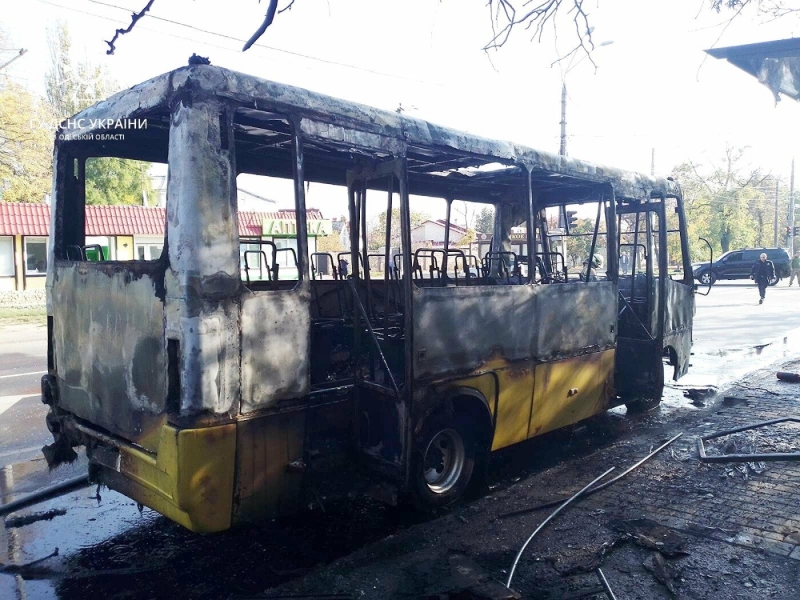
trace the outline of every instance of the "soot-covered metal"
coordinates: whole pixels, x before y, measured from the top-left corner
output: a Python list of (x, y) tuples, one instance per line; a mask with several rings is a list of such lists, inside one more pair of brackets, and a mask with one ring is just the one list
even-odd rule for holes
[[(111, 97), (63, 123), (57, 143), (52, 238), (47, 283), (52, 361), (44, 388), (57, 447), (111, 448), (123, 457), (116, 469), (99, 459), (92, 461), (92, 476), (196, 530), (217, 530), (233, 522), (295, 511), (299, 491), (341, 455), (405, 491), (421, 490), (439, 502), (435, 474), (417, 457), (435, 425), (454, 419), (449, 431), (469, 432), (468, 451), (489, 451), (576, 421), (628, 399), (616, 395), (614, 374), (647, 372), (648, 392), (658, 382), (652, 362), (666, 351), (676, 354), (676, 375), (685, 371), (689, 353), (693, 307), (691, 280), (661, 282), (624, 300), (651, 325), (646, 337), (631, 335), (627, 351), (622, 347), (616, 228), (618, 206), (664, 213), (663, 198), (681, 198), (678, 184), (458, 132), (400, 114), (382, 111), (205, 64), (172, 71)], [(161, 257), (152, 261), (76, 261), (69, 248), (85, 248), (86, 159), (113, 156), (168, 164), (166, 242)], [(479, 272), (448, 275), (446, 249), (444, 272), (421, 277), (410, 235), (409, 197), (415, 195), (495, 204), (498, 216), (491, 250)], [(236, 178), (241, 172), (292, 180), (297, 221), (296, 279), (242, 280)], [(304, 188), (310, 182), (340, 185), (350, 205), (350, 282), (344, 281), (340, 259), (330, 256), (333, 278), (310, 278)], [(555, 272), (546, 208), (586, 203), (598, 205), (592, 249), (601, 243), (608, 255), (607, 271), (598, 279), (588, 266), (584, 277)], [(382, 278), (370, 278), (365, 202), (385, 193), (399, 197), (400, 219), (388, 225), (401, 233), (397, 260), (387, 255), (393, 238), (387, 231)], [(148, 126), (125, 133), (124, 142), (99, 141), (103, 126), (143, 118)], [(512, 270), (505, 263), (514, 226), (529, 231), (526, 251)], [(211, 515), (194, 496), (229, 498)], [(598, 234), (601, 214), (607, 227)], [(51, 466), (64, 457), (54, 452)]]

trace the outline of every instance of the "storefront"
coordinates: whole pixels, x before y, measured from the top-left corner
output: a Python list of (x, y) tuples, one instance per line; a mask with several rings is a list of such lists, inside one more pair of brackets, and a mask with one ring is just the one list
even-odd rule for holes
[[(161, 256), (164, 247), (166, 212), (164, 208), (132, 206), (86, 206), (86, 255), (93, 260), (112, 260), (156, 260)], [(47, 266), (47, 249), (50, 220), (50, 208), (47, 204), (0, 203), (0, 291), (44, 289)], [(273, 242), (281, 250), (277, 255), (286, 278), (296, 277), (295, 259), (297, 250), (295, 210), (280, 210), (272, 212), (240, 211), (239, 216), (239, 227), (242, 244), (242, 267), (250, 239), (256, 248), (260, 240)], [(306, 214), (309, 233), (309, 253), (316, 252), (316, 237), (332, 235), (332, 222), (323, 218), (319, 210), (309, 209)]]

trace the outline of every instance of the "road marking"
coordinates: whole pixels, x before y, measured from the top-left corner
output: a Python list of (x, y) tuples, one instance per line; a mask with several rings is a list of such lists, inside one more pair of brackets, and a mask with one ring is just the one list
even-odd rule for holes
[(15, 455), (20, 454), (28, 453), (34, 451), (40, 451), (42, 447), (41, 445), (36, 446), (7, 451), (0, 453), (0, 459)]
[(18, 377), (34, 375), (38, 375), (47, 373), (47, 371), (39, 371), (37, 372), (32, 372), (16, 374), (4, 375), (0, 375), (0, 379), (10, 378), (14, 377)]
[(10, 396), (0, 397), (0, 415), (1, 415), (21, 400), (26, 398), (35, 397), (37, 394), (25, 394), (21, 395), (16, 395)]

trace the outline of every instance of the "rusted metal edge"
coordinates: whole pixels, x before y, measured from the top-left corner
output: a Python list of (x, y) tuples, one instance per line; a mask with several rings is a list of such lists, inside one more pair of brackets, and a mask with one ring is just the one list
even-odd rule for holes
[(800, 452), (788, 453), (764, 453), (742, 454), (723, 454), (710, 456), (706, 454), (704, 442), (713, 439), (753, 429), (785, 422), (800, 422), (800, 418), (788, 417), (784, 417), (727, 430), (722, 431), (697, 438), (697, 448), (700, 462), (717, 463), (735, 462), (774, 461), (796, 461), (800, 460)]

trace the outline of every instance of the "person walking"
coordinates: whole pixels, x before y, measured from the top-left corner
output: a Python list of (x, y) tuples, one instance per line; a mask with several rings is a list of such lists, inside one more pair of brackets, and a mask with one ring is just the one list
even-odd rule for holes
[(790, 277), (789, 286), (792, 286), (794, 279), (797, 278), (798, 286), (800, 286), (800, 250), (795, 252), (794, 256), (791, 261), (791, 270)]
[(772, 261), (767, 260), (767, 254), (761, 252), (760, 259), (752, 266), (750, 278), (755, 281), (758, 287), (760, 296), (759, 304), (763, 304), (765, 297), (766, 289), (770, 282), (775, 277), (775, 270)]

